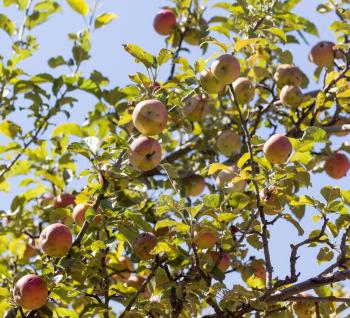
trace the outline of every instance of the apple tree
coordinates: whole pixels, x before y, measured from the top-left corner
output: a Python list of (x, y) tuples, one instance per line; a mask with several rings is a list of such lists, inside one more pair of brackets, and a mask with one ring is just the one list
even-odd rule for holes
[[(322, 186), (320, 191), (315, 191), (312, 181), (325, 172), (332, 180), (348, 178), (350, 146), (345, 137), (350, 131), (350, 8), (347, 0), (322, 0), (316, 8), (335, 35), (335, 43), (325, 39), (310, 45), (309, 63), (313, 63), (315, 71), (309, 79), (295, 62), (289, 44), (297, 48), (311, 35), (318, 35), (317, 24), (292, 12), (299, 0), (246, 0), (226, 1), (173, 0), (158, 12), (154, 12), (154, 37), (164, 37), (164, 47), (158, 52), (148, 52), (136, 43), (126, 43), (122, 46), (138, 66), (138, 72), (129, 76), (129, 84), (122, 88), (109, 80), (101, 70), (85, 71), (90, 62), (93, 32), (101, 32), (117, 17), (115, 13), (102, 11), (98, 1), (72, 0), (63, 3), (52, 0), (3, 0), (3, 6), (13, 8), (14, 18), (0, 13), (0, 27), (11, 39), (9, 47), (3, 47), (0, 63), (0, 131), (6, 140), (1, 146), (0, 189), (11, 201), (10, 210), (0, 212), (0, 311), (3, 317), (104, 317), (340, 317), (346, 314), (350, 298), (344, 282), (350, 278), (349, 217), (350, 191), (331, 184)], [(30, 73), (25, 66), (34, 54), (40, 54), (40, 44), (34, 35), (36, 28), (45, 26), (54, 14), (71, 9), (84, 18), (80, 31), (67, 34), (72, 54), (54, 56), (41, 63), (46, 72)], [(282, 222), (287, 223), (290, 232), (297, 231), (300, 240), (291, 242), (284, 275), (275, 265), (279, 252), (271, 248), (272, 234)], [(85, 115), (87, 120), (81, 126), (69, 119), (71, 111), (80, 104), (82, 96), (94, 105)], [(301, 266), (299, 260), (301, 250), (311, 250), (315, 256), (307, 266)], [(303, 228), (302, 219), (312, 216), (313, 224)], [(18, 122), (18, 113), (25, 114), (27, 126)], [(195, 57), (188, 55), (193, 51), (202, 53)], [(66, 118), (55, 124), (54, 118)], [(317, 90), (308, 89), (311, 83)]]

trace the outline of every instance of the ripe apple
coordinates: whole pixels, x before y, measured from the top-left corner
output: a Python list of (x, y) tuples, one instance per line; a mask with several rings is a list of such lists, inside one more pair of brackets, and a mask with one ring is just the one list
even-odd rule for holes
[(239, 77), (240, 73), (240, 66), (239, 62), (233, 55), (229, 54), (223, 54), (211, 64), (211, 71), (212, 73), (220, 83), (225, 84), (230, 84), (232, 83)]
[(149, 137), (141, 136), (133, 141), (130, 147), (128, 157), (129, 155), (129, 160), (132, 165), (142, 171), (148, 171), (153, 169), (158, 166), (161, 160), (162, 154), (162, 150), (161, 146), (158, 141)]
[(76, 224), (81, 225), (79, 226), (83, 225), (83, 224), (85, 220), (85, 214), (88, 208), (92, 206), (88, 204), (79, 204), (75, 206), (73, 210), (73, 218)]
[(226, 130), (221, 133), (217, 139), (216, 144), (217, 148), (219, 152), (220, 153), (228, 157), (240, 151), (242, 146), (241, 139), (239, 135), (233, 131), (229, 130)]
[(210, 254), (212, 261), (213, 265), (217, 265), (215, 266), (223, 273), (227, 271), (231, 264), (231, 260), (230, 256), (226, 252), (222, 252), (222, 256), (220, 252), (215, 251), (211, 251)]
[(287, 106), (296, 107), (300, 105), (302, 103), (303, 97), (302, 93), (299, 87), (294, 85), (285, 85), (280, 92), (280, 100), (283, 105)]
[(161, 35), (168, 35), (172, 33), (176, 25), (176, 17), (174, 11), (170, 9), (162, 9), (161, 11), (157, 13), (154, 19), (153, 24), (155, 31)]
[[(296, 314), (298, 318), (307, 318), (312, 317), (315, 312), (315, 304), (312, 302), (295, 302), (293, 305), (293, 310), (295, 314)], [(306, 293), (301, 293), (297, 296), (307, 297), (311, 295)]]
[(54, 204), (54, 208), (65, 208), (71, 205), (75, 206), (75, 197), (73, 194), (69, 193), (62, 193), (56, 197), (55, 200)]
[(117, 263), (113, 263), (113, 268), (121, 272), (114, 274), (113, 277), (116, 281), (121, 280), (125, 280), (129, 278), (131, 274), (132, 271), (134, 271), (134, 266), (130, 259), (129, 258), (125, 256), (122, 256), (118, 258)]
[(346, 176), (347, 172), (350, 168), (350, 162), (346, 155), (338, 152), (328, 157), (325, 163), (325, 170), (327, 174), (331, 177), (335, 179), (339, 179), (345, 176)]
[(210, 94), (216, 94), (223, 90), (225, 86), (225, 85), (219, 82), (213, 74), (210, 69), (206, 69), (201, 73), (200, 80), (200, 84), (205, 91)]
[(135, 255), (141, 260), (148, 260), (154, 257), (154, 256), (149, 253), (153, 250), (157, 243), (157, 238), (153, 233), (149, 232), (146, 232), (141, 234), (134, 240), (133, 247)]
[(205, 183), (205, 179), (203, 177), (196, 175), (191, 175), (193, 176), (189, 176), (183, 179), (184, 189), (185, 187), (185, 192), (187, 196), (197, 196), (201, 194), (204, 190), (206, 185)]
[(202, 121), (205, 117), (209, 111), (209, 107), (207, 101), (199, 96), (192, 96), (188, 98), (187, 98), (184, 105), (183, 110), (185, 116), (192, 121)]
[(145, 135), (155, 135), (159, 134), (166, 128), (168, 117), (168, 112), (166, 107), (163, 103), (158, 100), (154, 99), (150, 99), (138, 103), (134, 109), (132, 116), (132, 120), (135, 127), (140, 132)]
[(49, 256), (56, 257), (61, 257), (66, 256), (72, 245), (72, 236), (71, 232), (67, 226), (59, 223), (55, 223), (50, 225), (44, 229), (40, 235), (39, 242), (40, 247), (44, 253)]
[(267, 279), (266, 278), (266, 272), (265, 267), (262, 261), (257, 260), (253, 260), (250, 265), (254, 272), (255, 276), (263, 280)]
[(32, 274), (27, 274), (18, 280), (15, 284), (13, 290), (13, 297), (15, 302), (20, 306), (25, 309), (30, 310), (35, 310), (40, 308), (46, 304), (48, 296), (48, 291), (47, 286), (44, 280), (40, 277), (36, 275)]
[(279, 213), (283, 210), (283, 208), (278, 196), (277, 192), (277, 188), (273, 186), (270, 186), (272, 187), (262, 189), (259, 193), (260, 198), (264, 206), (263, 210), (265, 214), (270, 215), (275, 215)]
[(194, 231), (194, 235), (193, 242), (198, 248), (203, 249), (210, 249), (218, 242), (219, 238), (217, 231), (213, 228), (209, 226), (204, 226), (199, 228)]
[(245, 188), (247, 183), (246, 180), (233, 181), (234, 178), (239, 176), (240, 172), (240, 169), (235, 166), (234, 166), (229, 167), (229, 168), (221, 170), (217, 175), (215, 181), (219, 189), (223, 190), (227, 193), (234, 193), (236, 192), (241, 193), (243, 192)]
[(51, 193), (44, 193), (40, 198), (38, 202), (40, 206), (45, 207), (52, 204), (53, 203), (55, 198), (53, 194)]
[(309, 57), (310, 61), (320, 67), (332, 68), (334, 59), (335, 59), (335, 52), (334, 48), (335, 44), (332, 42), (326, 41), (322, 41), (318, 43), (311, 49), (311, 51)]
[(247, 104), (254, 98), (255, 92), (255, 88), (253, 84), (250, 80), (249, 78), (244, 77), (240, 77), (234, 81), (232, 85), (237, 103), (241, 105), (243, 104)]
[(276, 134), (272, 136), (265, 142), (265, 143), (263, 147), (263, 151), (266, 158), (270, 163), (275, 164), (281, 164), (286, 163), (292, 151), (292, 145), (288, 138), (285, 136), (280, 134)]
[(284, 86), (288, 85), (301, 86), (303, 81), (303, 74), (300, 69), (296, 66), (291, 64), (282, 64), (278, 66), (274, 75), (274, 79), (277, 84), (278, 87), (281, 88)]

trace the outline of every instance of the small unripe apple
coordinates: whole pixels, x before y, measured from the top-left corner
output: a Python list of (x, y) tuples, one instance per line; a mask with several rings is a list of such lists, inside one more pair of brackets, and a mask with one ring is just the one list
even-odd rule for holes
[(284, 86), (288, 85), (301, 86), (303, 81), (303, 74), (300, 69), (296, 66), (291, 64), (282, 64), (278, 66), (274, 75), (274, 79), (277, 84), (278, 87), (281, 88)]
[(132, 271), (134, 271), (134, 266), (130, 259), (129, 258), (125, 256), (122, 256), (118, 258), (118, 262), (117, 263), (113, 263), (113, 267), (115, 270), (122, 271), (114, 274), (113, 277), (116, 281), (120, 280), (124, 280), (129, 278), (131, 274)]
[(133, 123), (136, 129), (145, 135), (155, 135), (159, 134), (166, 128), (168, 117), (168, 112), (166, 107), (161, 101), (154, 99), (146, 100), (138, 103), (134, 109), (132, 116)]
[(55, 198), (53, 194), (51, 193), (44, 193), (40, 198), (38, 202), (40, 206), (44, 207), (52, 204), (53, 203)]
[(39, 243), (41, 248), (43, 252), (49, 256), (56, 257), (62, 257), (67, 255), (72, 245), (72, 236), (71, 232), (67, 226), (59, 223), (55, 223), (50, 225), (44, 229), (40, 235)]
[(220, 153), (228, 157), (240, 151), (242, 146), (241, 139), (239, 135), (233, 131), (229, 130), (225, 130), (225, 131), (221, 133), (217, 139), (216, 144), (217, 148), (219, 152)]
[(325, 170), (327, 174), (331, 177), (335, 179), (339, 179), (345, 176), (350, 168), (350, 162), (346, 155), (338, 152), (328, 157), (325, 163)]
[(262, 261), (254, 260), (253, 260), (250, 265), (254, 272), (255, 276), (263, 280), (267, 279), (266, 278), (266, 272), (265, 267)]
[(172, 33), (176, 25), (176, 17), (174, 11), (170, 9), (164, 9), (159, 12), (156, 15), (153, 22), (154, 29), (161, 35), (168, 35)]
[(85, 214), (87, 210), (87, 209), (91, 207), (91, 205), (87, 204), (79, 204), (75, 206), (73, 210), (73, 218), (76, 224), (81, 225), (79, 226), (83, 225), (83, 224), (85, 220)]
[(198, 45), (201, 43), (201, 39), (202, 35), (201, 34), (201, 30), (198, 28), (188, 28), (190, 29), (186, 30), (184, 37), (184, 41), (188, 44), (193, 45)]
[(62, 193), (56, 197), (55, 200), (54, 204), (54, 208), (65, 208), (71, 205), (75, 206), (75, 197), (73, 194), (69, 193)]
[(205, 183), (205, 179), (202, 177), (197, 175), (193, 175), (183, 179), (184, 189), (185, 187), (185, 192), (187, 196), (197, 196), (201, 194), (204, 190), (206, 185)]
[(212, 63), (211, 67), (211, 71), (212, 73), (220, 83), (225, 84), (230, 84), (234, 82), (239, 76), (240, 74), (240, 66), (239, 62), (233, 55), (229, 54), (223, 54), (216, 60)]
[(183, 110), (185, 116), (192, 121), (202, 121), (205, 117), (209, 111), (209, 107), (207, 101), (204, 99), (198, 96), (192, 96), (188, 98), (187, 98), (184, 105)]
[(240, 77), (234, 81), (232, 85), (237, 103), (241, 105), (243, 104), (247, 104), (254, 98), (255, 92), (255, 88), (253, 84), (249, 78), (244, 77)]
[(141, 234), (134, 240), (133, 247), (135, 255), (141, 260), (148, 260), (154, 257), (155, 256), (149, 253), (153, 250), (157, 243), (157, 238), (153, 233), (149, 232), (146, 232)]
[(128, 156), (131, 164), (142, 171), (148, 171), (153, 169), (157, 167), (161, 161), (162, 153), (162, 149), (160, 143), (156, 140), (145, 136), (141, 136), (133, 141), (130, 147)]
[(25, 309), (30, 310), (35, 310), (40, 308), (46, 304), (48, 296), (48, 291), (47, 286), (44, 280), (40, 277), (36, 275), (32, 274), (28, 274), (19, 279), (15, 284), (13, 290), (13, 297), (15, 302), (20, 306)]
[(227, 193), (241, 193), (243, 192), (245, 188), (247, 183), (246, 180), (233, 181), (234, 178), (239, 176), (240, 172), (240, 171), (237, 167), (233, 166), (226, 169), (221, 170), (217, 175), (215, 181), (219, 189), (223, 190)]
[(223, 273), (227, 271), (231, 264), (231, 259), (228, 253), (222, 252), (222, 254), (219, 252), (215, 251), (211, 251), (210, 254), (212, 261), (213, 264)]
[(206, 227), (199, 228), (194, 231), (194, 236), (193, 241), (196, 246), (201, 249), (210, 249), (218, 242), (219, 238), (217, 231), (214, 228), (205, 226)]
[(334, 59), (335, 59), (335, 52), (334, 48), (335, 44), (332, 42), (326, 41), (322, 41), (318, 43), (311, 49), (311, 51), (309, 57), (310, 61), (320, 67), (332, 68)]
[[(139, 275), (131, 275), (127, 281), (126, 280), (126, 284), (128, 287), (132, 287), (138, 290), (140, 289), (145, 280), (145, 278)], [(145, 291), (140, 294), (140, 297), (144, 299), (147, 298), (149, 298), (151, 295), (149, 288), (146, 287)]]
[(201, 73), (200, 80), (200, 84), (201, 86), (207, 93), (212, 94), (216, 94), (220, 92), (224, 89), (225, 85), (219, 82), (213, 74), (210, 69), (206, 69)]
[(270, 215), (275, 215), (279, 213), (283, 210), (283, 208), (278, 196), (277, 192), (277, 188), (273, 186), (270, 186), (272, 187), (262, 189), (259, 193), (260, 198), (264, 206), (263, 210), (265, 214)]
[(298, 86), (290, 85), (285, 85), (280, 92), (280, 100), (283, 105), (288, 106), (295, 107), (299, 106), (302, 102), (303, 98), (303, 94)]
[[(293, 310), (295, 314), (296, 314), (298, 318), (307, 318), (312, 317), (315, 312), (316, 308), (315, 307), (315, 303), (311, 302), (295, 302), (293, 305)], [(306, 293), (305, 293), (301, 293), (297, 296), (308, 297), (311, 295)]]
[(285, 136), (280, 134), (276, 134), (272, 136), (265, 142), (265, 143), (263, 147), (263, 151), (266, 158), (270, 163), (275, 164), (281, 164), (286, 163), (292, 151), (292, 145), (288, 138)]

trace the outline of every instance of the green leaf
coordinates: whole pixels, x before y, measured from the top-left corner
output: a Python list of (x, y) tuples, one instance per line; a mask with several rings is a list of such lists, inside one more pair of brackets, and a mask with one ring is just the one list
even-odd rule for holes
[(284, 219), (292, 224), (298, 231), (298, 235), (301, 236), (304, 234), (304, 230), (300, 224), (300, 222), (294, 219), (290, 214), (284, 213), (283, 216)]
[(171, 59), (173, 55), (172, 52), (166, 49), (162, 48), (159, 53), (157, 57), (157, 61), (159, 66), (160, 66), (165, 63)]
[(22, 131), (21, 127), (11, 121), (5, 120), (0, 125), (0, 132), (2, 133), (7, 137), (12, 139), (16, 138), (18, 134), (22, 132)]
[(321, 192), (322, 195), (327, 202), (327, 203), (339, 198), (340, 196), (340, 189), (338, 188), (334, 188), (330, 186), (326, 186), (322, 188), (320, 192)]
[(95, 28), (97, 29), (105, 26), (114, 20), (117, 19), (117, 15), (114, 13), (104, 13), (95, 18)]
[(87, 2), (84, 0), (67, 0), (68, 5), (75, 11), (83, 16), (85, 16), (87, 15), (89, 11), (89, 7)]
[(328, 140), (326, 131), (321, 128), (315, 127), (308, 127), (306, 131), (304, 133), (301, 141), (310, 140), (317, 142), (327, 142)]
[(136, 61), (140, 62), (145, 65), (146, 68), (150, 68), (154, 63), (155, 58), (149, 53), (145, 51), (139, 46), (132, 44), (124, 44), (123, 46), (126, 51), (134, 57), (135, 57)]
[(16, 29), (15, 25), (6, 15), (2, 14), (0, 14), (0, 28), (4, 30), (9, 36), (12, 36), (14, 33)]
[(268, 29), (267, 30), (267, 31), (275, 35), (276, 35), (284, 41), (282, 42), (287, 42), (287, 37), (285, 33), (282, 29), (273, 27)]
[(54, 131), (53, 129), (52, 137), (55, 137), (59, 135), (73, 135), (77, 136), (82, 137), (83, 135), (81, 128), (78, 124), (72, 123), (64, 123), (55, 127)]

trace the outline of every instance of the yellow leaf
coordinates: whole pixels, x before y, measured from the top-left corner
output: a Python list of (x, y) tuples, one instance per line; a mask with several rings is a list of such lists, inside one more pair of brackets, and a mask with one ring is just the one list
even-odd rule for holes
[(234, 51), (239, 51), (243, 48), (249, 45), (259, 43), (266, 43), (267, 41), (266, 39), (262, 38), (251, 38), (249, 39), (245, 39), (237, 41), (234, 48), (236, 50)]
[(208, 171), (208, 176), (210, 176), (217, 172), (217, 171), (226, 169), (230, 168), (228, 166), (220, 163), (213, 163), (215, 164), (211, 164)]
[(78, 13), (84, 16), (86, 16), (87, 15), (89, 11), (89, 7), (87, 2), (84, 0), (67, 0), (67, 2), (72, 9)]

